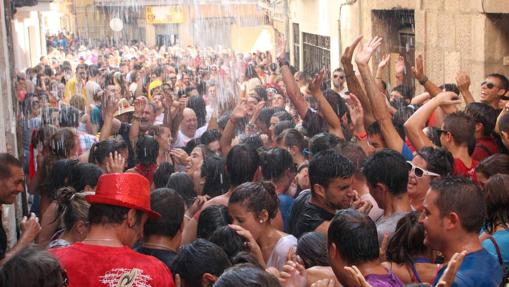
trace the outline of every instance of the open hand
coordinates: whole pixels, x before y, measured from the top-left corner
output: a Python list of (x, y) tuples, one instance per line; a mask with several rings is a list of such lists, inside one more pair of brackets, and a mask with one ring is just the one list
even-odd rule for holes
[(382, 37), (376, 36), (373, 38), (357, 52), (356, 57), (356, 62), (358, 65), (361, 64), (367, 64), (375, 51), (382, 45), (383, 39)]
[(421, 81), (424, 77), (424, 63), (423, 57), (422, 55), (418, 55), (415, 59), (415, 66), (412, 66), (412, 71), (415, 78), (419, 81)]
[(461, 71), (457, 73), (456, 78), (456, 82), (457, 86), (460, 91), (468, 91), (470, 86), (471, 82), (469, 75), (464, 72)]
[(383, 57), (382, 62), (381, 60), (379, 64), (378, 65), (378, 69), (380, 69), (380, 70), (385, 68), (388, 64), (390, 59), (390, 54), (387, 54), (387, 55)]
[(353, 54), (357, 46), (362, 39), (363, 36), (361, 35), (356, 38), (350, 46), (346, 47), (344, 52), (341, 57), (341, 62), (343, 65), (347, 65), (349, 64), (351, 65)]
[(310, 92), (313, 96), (320, 91), (325, 72), (325, 70), (326, 69), (322, 68), (319, 73), (315, 76), (311, 83), (309, 83), (308, 88)]
[(21, 220), (20, 224), (21, 234), (22, 232), (21, 238), (24, 242), (28, 243), (33, 242), (40, 232), (41, 231), (41, 227), (39, 222), (39, 218), (33, 213), (32, 212), (30, 216), (28, 219), (25, 215)]
[(110, 153), (109, 156), (106, 161), (106, 172), (109, 173), (121, 173), (124, 171), (126, 160), (121, 154), (116, 151), (114, 153)]

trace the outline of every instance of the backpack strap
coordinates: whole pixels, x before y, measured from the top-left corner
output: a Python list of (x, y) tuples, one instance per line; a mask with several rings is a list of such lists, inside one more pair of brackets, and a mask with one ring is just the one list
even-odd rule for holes
[(501, 252), (499, 246), (493, 236), (490, 235), (488, 238), (493, 244), (496, 250), (498, 259), (501, 266), (502, 264), (503, 266), (503, 260)]
[(480, 143), (479, 143), (476, 145), (480, 148), (490, 156), (493, 154), (484, 144)]

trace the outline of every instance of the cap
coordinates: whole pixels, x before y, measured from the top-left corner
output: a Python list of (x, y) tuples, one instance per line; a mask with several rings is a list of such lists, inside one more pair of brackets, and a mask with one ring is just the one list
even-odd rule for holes
[(112, 173), (110, 174), (104, 174), (100, 176), (97, 184), (95, 194), (86, 196), (85, 199), (92, 204), (104, 204), (130, 208), (136, 209), (144, 212), (151, 218), (157, 219), (161, 215), (150, 208), (150, 184), (148, 180), (140, 174), (134, 173)]

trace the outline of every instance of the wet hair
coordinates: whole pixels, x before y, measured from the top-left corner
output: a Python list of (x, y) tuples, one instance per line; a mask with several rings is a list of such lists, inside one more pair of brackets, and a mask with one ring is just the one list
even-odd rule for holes
[(232, 223), (232, 219), (229, 214), (226, 206), (222, 205), (213, 205), (207, 207), (201, 212), (198, 220), (197, 235), (198, 238), (203, 238), (208, 239), (215, 231), (221, 227), (226, 226)]
[(378, 122), (376, 121), (375, 121), (367, 127), (367, 133), (369, 136), (378, 135), (382, 135), (380, 126)]
[(171, 237), (174, 237), (181, 228), (184, 219), (185, 207), (184, 201), (180, 195), (175, 190), (167, 188), (159, 188), (152, 191), (150, 195), (150, 203), (151, 209), (160, 214), (161, 216), (156, 219), (149, 218), (144, 225), (144, 236), (147, 237), (151, 235), (159, 235)]
[(93, 188), (96, 187), (99, 177), (105, 172), (101, 168), (94, 164), (88, 163), (79, 163), (74, 165), (70, 168), (70, 172), (68, 176), (67, 185), (73, 187), (76, 191), (80, 192), (84, 190), (87, 185)]
[(410, 102), (413, 97), (413, 95), (412, 88), (406, 85), (398, 85), (391, 90), (400, 93), (403, 97), (403, 98), (409, 102)]
[(283, 120), (276, 124), (274, 128), (274, 132), (276, 139), (279, 139), (279, 136), (286, 130), (295, 128), (295, 124), (291, 121)]
[[(89, 209), (88, 220), (89, 224), (94, 225), (120, 224), (126, 219), (130, 208), (120, 206), (104, 204), (98, 204), (92, 203)], [(142, 214), (143, 216), (143, 211), (139, 210), (136, 210), (136, 223), (141, 225)]]
[(310, 141), (310, 150), (311, 154), (316, 154), (322, 151), (324, 151), (333, 148), (339, 144), (340, 143), (340, 139), (336, 136), (332, 134), (328, 133), (320, 133), (313, 136)]
[(431, 126), (427, 127), (425, 132), (427, 137), (428, 137), (435, 146), (440, 147), (441, 147), (440, 137), (441, 133), (440, 134), (440, 129), (436, 127), (432, 127)]
[(12, 176), (11, 169), (12, 167), (16, 167), (21, 168), (23, 167), (22, 163), (16, 158), (12, 155), (8, 153), (0, 153), (0, 179), (4, 179), (8, 178)]
[(249, 264), (239, 264), (226, 270), (218, 279), (213, 286), (216, 287), (278, 287), (282, 285), (275, 276), (256, 266)]
[[(201, 143), (200, 138), (196, 138), (188, 141), (184, 148), (183, 148), (186, 153), (190, 155), (194, 149), (195, 148), (201, 145)], [(203, 153), (203, 150), (202, 151)]]
[(268, 128), (270, 125), (270, 120), (273, 115), (284, 110), (283, 108), (275, 107), (266, 107), (261, 110), (257, 120), (257, 122), (259, 122), (263, 124)]
[[(85, 112), (86, 106), (85, 99), (83, 96), (79, 95), (76, 95), (72, 96), (69, 103), (70, 105), (70, 107), (74, 107), (76, 109), (80, 112), (80, 114)], [(79, 121), (79, 118), (78, 119)]]
[(498, 122), (498, 125), (501, 132), (504, 132), (509, 134), (509, 113), (504, 113), (500, 118)]
[(379, 245), (376, 226), (369, 216), (353, 209), (344, 209), (337, 212), (330, 224), (328, 231), (328, 246), (334, 243), (345, 265), (359, 265), (379, 258)]
[(159, 153), (159, 145), (157, 141), (156, 141), (154, 137), (145, 135), (140, 137), (139, 138), (136, 144), (136, 152), (137, 162), (142, 165), (156, 164)]
[(204, 239), (198, 239), (189, 244), (185, 245), (181, 247), (177, 256), (173, 264), (175, 274), (179, 274), (185, 286), (192, 287), (200, 287), (202, 282), (202, 277), (205, 273), (209, 273), (215, 276), (220, 276), (231, 264), (225, 252), (218, 246)]
[(340, 118), (348, 112), (348, 108), (344, 99), (338, 94), (331, 90), (327, 90), (324, 95), (327, 101), (330, 105), (331, 107), (334, 111), (336, 115)]
[(304, 149), (308, 146), (304, 137), (299, 131), (294, 128), (291, 128), (286, 130), (281, 134), (282, 143), (283, 143), (287, 146), (292, 147), (294, 146), (298, 148), (301, 153), (303, 153)]
[(62, 219), (65, 231), (70, 231), (79, 220), (86, 222), (88, 218), (88, 213), (90, 205), (85, 199), (83, 194), (77, 192), (74, 188), (70, 187), (62, 187), (56, 191), (56, 198), (58, 205), (58, 212), (57, 212)]
[(417, 155), (423, 158), (426, 162), (426, 169), (430, 171), (438, 174), (444, 176), (452, 174), (454, 167), (454, 159), (451, 153), (446, 150), (442, 148), (425, 147), (416, 152)]
[(155, 188), (159, 188), (166, 187), (169, 181), (170, 176), (175, 172), (175, 168), (174, 167), (171, 163), (167, 162), (164, 162), (159, 165), (154, 174), (153, 182), (155, 187)]
[(284, 176), (286, 171), (290, 170), (296, 173), (296, 168), (293, 161), (292, 155), (285, 149), (276, 147), (266, 151), (260, 153), (261, 165), (261, 170), (264, 180), (275, 182)]
[(63, 160), (58, 160), (53, 163), (49, 172), (45, 178), (44, 185), (46, 188), (46, 194), (49, 199), (56, 199), (56, 191), (60, 188), (66, 186), (68, 183), (68, 179), (71, 173), (72, 168), (78, 164), (78, 160), (62, 159)]
[(277, 215), (279, 204), (279, 199), (273, 184), (269, 182), (247, 182), (238, 186), (233, 192), (229, 200), (228, 205), (239, 204), (245, 207), (248, 211), (253, 213), (258, 217), (264, 209), (268, 212), (269, 219), (273, 219)]
[(69, 127), (74, 128), (79, 126), (80, 118), (80, 111), (76, 108), (72, 106), (62, 106), (62, 107), (59, 113), (59, 126), (62, 127)]
[[(277, 118), (281, 121), (288, 121), (292, 122), (293, 120), (292, 116), (285, 110), (281, 110), (283, 111), (278, 111), (273, 114), (272, 117), (276, 117)], [(269, 123), (270, 125), (270, 121), (269, 119)]]
[(472, 117), (476, 123), (480, 123), (483, 125), (483, 129), (482, 136), (487, 137), (491, 136), (495, 127), (497, 119), (498, 114), (495, 108), (494, 108), (488, 104), (484, 103), (476, 102), (468, 104), (465, 108), (465, 113)]
[(93, 64), (89, 66), (89, 73), (91, 77), (95, 77), (99, 75), (99, 69), (98, 65), (94, 64)]
[(230, 259), (233, 259), (239, 252), (246, 251), (250, 250), (247, 248), (245, 239), (241, 236), (233, 229), (228, 226), (222, 226), (213, 232), (209, 239), (213, 243), (217, 245), (223, 249)]
[[(51, 124), (55, 124), (57, 123), (52, 123), (52, 119), (51, 115), (56, 112), (59, 112), (59, 110), (55, 108), (47, 107), (43, 107), (41, 110), (41, 124), (42, 126), (46, 126)], [(60, 112), (59, 115), (60, 117)]]
[(408, 180), (408, 167), (405, 158), (399, 153), (390, 149), (383, 149), (367, 159), (363, 166), (363, 172), (368, 182), (368, 184), (374, 187), (376, 184), (381, 183), (385, 185), (393, 196), (397, 196), (406, 193)]
[(171, 174), (167, 183), (166, 186), (171, 189), (176, 190), (179, 194), (184, 200), (188, 209), (192, 205), (195, 199), (196, 195), (194, 191), (194, 184), (192, 179), (189, 175), (184, 172), (177, 172), (172, 174)]
[(390, 237), (387, 248), (386, 253), (387, 260), (390, 262), (394, 262), (398, 264), (412, 264), (417, 256), (421, 256), (426, 253), (427, 248), (424, 244), (425, 233), (424, 226), (419, 223), (419, 213), (415, 212), (412, 212), (407, 214), (398, 221), (394, 234)]
[(259, 134), (254, 134), (250, 135), (247, 135), (242, 137), (240, 141), (241, 144), (244, 144), (255, 150), (257, 150), (261, 147), (263, 147), (263, 142)]
[(260, 160), (258, 154), (255, 150), (244, 144), (236, 145), (228, 152), (226, 160), (226, 167), (231, 181), (231, 185), (234, 187), (246, 182), (252, 181), (260, 165)]
[(459, 89), (456, 84), (452, 83), (446, 83), (439, 86), (440, 89), (443, 90), (450, 92), (454, 92), (455, 94), (459, 95), (460, 93)]
[(350, 160), (332, 150), (328, 150), (319, 153), (313, 156), (309, 163), (309, 176), (312, 193), (315, 193), (313, 185), (318, 184), (325, 188), (329, 186), (330, 182), (336, 178), (340, 178), (344, 179), (352, 177), (354, 173), (354, 166)]
[(196, 126), (200, 127), (204, 126), (206, 123), (206, 105), (204, 100), (202, 96), (192, 96), (188, 99), (187, 106), (187, 107), (192, 109), (195, 113), (197, 118), (198, 125)]
[(222, 130), (224, 130), (228, 121), (229, 121), (231, 113), (229, 112), (225, 112), (223, 115), (219, 116), (217, 122), (218, 120), (218, 127)]
[(430, 184), (430, 189), (438, 194), (435, 202), (440, 212), (441, 217), (447, 216), (449, 213), (454, 212), (459, 216), (461, 224), (464, 230), (470, 233), (478, 234), (484, 222), (486, 214), (486, 206), (480, 203), (484, 201), (484, 195), (479, 187), (476, 185), (469, 179), (462, 177), (448, 177), (450, 176), (432, 180)]
[(486, 158), (482, 160), (476, 168), (476, 172), (481, 173), (488, 178), (498, 173), (503, 174), (509, 174), (509, 155), (505, 154), (497, 153)]
[(68, 157), (71, 155), (71, 151), (75, 148), (76, 143), (75, 140), (75, 136), (76, 136), (75, 132), (68, 128), (61, 128), (56, 131), (56, 133), (52, 135), (49, 142), (49, 146), (51, 153), (51, 155), (57, 159), (63, 159)]
[(501, 83), (501, 89), (509, 90), (509, 81), (506, 76), (502, 75), (504, 74), (496, 73), (490, 73), (492, 74), (488, 74), (487, 77), (493, 77), (499, 79), (499, 80)]
[(357, 144), (349, 142), (344, 142), (335, 149), (338, 153), (351, 161), (354, 167), (356, 176), (363, 176), (361, 171), (363, 165), (367, 158), (367, 156), (363, 149)]
[(467, 145), (475, 140), (475, 122), (473, 118), (464, 112), (455, 112), (447, 115), (444, 119), (443, 125), (445, 130), (451, 133), (454, 143), (458, 145)]
[(109, 155), (116, 151), (118, 152), (123, 149), (127, 149), (128, 147), (124, 140), (118, 137), (114, 137), (116, 138), (111, 138), (103, 140), (92, 145), (89, 155), (88, 159), (89, 163), (93, 163), (99, 165), (103, 164)]
[(509, 205), (509, 174), (496, 174), (489, 178), (484, 187), (485, 200), (486, 204), (487, 215), (485, 223), (485, 228), (488, 233), (493, 234), (498, 226), (505, 226), (509, 221), (509, 209), (507, 208)]
[(221, 134), (219, 130), (217, 129), (212, 129), (204, 132), (200, 138), (200, 142), (205, 145), (207, 145), (215, 141), (219, 141), (221, 137)]
[(216, 155), (211, 155), (204, 158), (201, 168), (201, 176), (205, 178), (205, 182), (203, 187), (203, 191), (205, 195), (209, 195), (211, 197), (215, 197), (223, 194), (227, 192), (230, 186), (230, 182), (226, 168), (225, 160), (221, 157)]
[(397, 109), (396, 113), (393, 115), (393, 119), (392, 120), (393, 124), (401, 138), (404, 140), (406, 135), (405, 132), (404, 128), (404, 124), (412, 115), (415, 111), (415, 108), (411, 106), (405, 106)]
[(268, 101), (267, 93), (266, 89), (262, 86), (259, 85), (254, 88), (254, 92), (256, 93), (258, 98), (263, 101)]
[(301, 236), (298, 241), (296, 253), (302, 260), (306, 269), (316, 266), (330, 266), (330, 265), (327, 253), (327, 239), (325, 235), (321, 233), (317, 232), (308, 232)]
[(35, 245), (30, 245), (17, 253), (9, 260), (4, 264), (0, 270), (0, 286), (33, 287), (58, 287), (65, 286), (65, 273), (58, 260), (47, 251), (42, 249)]

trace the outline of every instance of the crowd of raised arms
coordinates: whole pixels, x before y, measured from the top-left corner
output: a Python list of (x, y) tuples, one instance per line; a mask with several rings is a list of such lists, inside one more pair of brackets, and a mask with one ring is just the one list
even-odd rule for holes
[[(327, 286), (480, 286), (506, 286), (509, 272), (509, 123), (509, 81), (503, 74), (493, 73), (471, 83), (470, 77), (459, 70), (454, 83), (436, 83), (424, 73), (425, 59), (418, 55), (410, 72), (404, 66), (413, 59), (398, 58), (394, 66), (395, 87), (385, 82), (391, 54), (374, 63), (374, 56), (383, 44), (382, 38), (364, 39), (358, 37), (341, 55), (341, 68), (313, 73), (297, 71), (287, 62), (284, 41), (275, 56), (267, 52), (237, 54), (229, 50), (182, 48), (148, 48), (141, 44), (121, 47), (82, 48), (64, 54), (57, 39), (39, 65), (17, 74), (15, 88), (20, 111), (17, 124), (22, 144), (19, 159), (8, 153), (0, 154), (0, 204), (11, 204), (26, 190), (29, 214), (16, 224), (16, 229), (0, 224), (0, 286), (137, 286), (226, 287), (259, 286)], [(8, 244), (7, 235), (17, 231), (17, 244)], [(480, 85), (480, 95), (471, 95), (471, 85)], [(403, 85), (415, 80), (417, 88)]]

